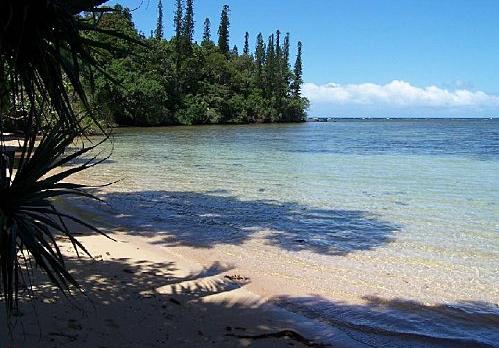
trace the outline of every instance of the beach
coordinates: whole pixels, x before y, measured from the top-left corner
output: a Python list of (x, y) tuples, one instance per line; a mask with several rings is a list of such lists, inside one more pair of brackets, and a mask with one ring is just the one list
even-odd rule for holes
[[(126, 129), (116, 133), (113, 156), (99, 166), (71, 178), (75, 182), (96, 185), (114, 182), (111, 186), (92, 189), (105, 203), (70, 199), (63, 207), (117, 237), (117, 243), (100, 236), (79, 236), (97, 260), (72, 263), (76, 278), (89, 287), (88, 298), (97, 297), (101, 303), (110, 303), (99, 312), (86, 302), (85, 313), (75, 319), (75, 310), (66, 304), (49, 306), (64, 312), (64, 319), (54, 323), (60, 330), (52, 336), (42, 329), (42, 339), (56, 346), (99, 340), (103, 346), (155, 346), (158, 336), (170, 338), (171, 346), (237, 346), (322, 344), (334, 347), (497, 347), (498, 307), (497, 254), (497, 179), (497, 121), (349, 121), (320, 124), (173, 128), (155, 129)], [(128, 326), (145, 323), (136, 341)], [(123, 321), (113, 333), (103, 318)], [(69, 326), (81, 327), (81, 331), (65, 336)], [(273, 337), (289, 331), (300, 334), (295, 337)], [(243, 328), (251, 334), (241, 334), (235, 327)], [(234, 336), (258, 336), (258, 339), (238, 338)], [(167, 315), (179, 317), (181, 321), (169, 320)], [(217, 319), (195, 322), (198, 317)], [(50, 308), (39, 313), (52, 313)]]
[[(167, 233), (136, 231), (133, 226), (123, 225), (123, 211), (117, 211), (108, 206), (79, 200), (59, 203), (66, 213), (82, 218), (100, 228), (106, 237), (67, 222), (79, 240), (91, 253), (92, 258), (82, 255), (78, 256), (70, 242), (60, 239), (61, 250), (66, 257), (68, 269), (81, 285), (81, 291), (73, 289), (72, 295), (66, 298), (35, 271), (34, 278), (36, 298), (30, 299), (24, 293), (21, 297), (20, 313), (14, 317), (11, 335), (3, 328), (1, 347), (166, 347), (346, 347), (357, 348), (377, 346), (390, 347), (468, 347), (470, 342), (459, 342), (415, 335), (404, 335), (363, 328), (361, 319), (354, 326), (315, 315), (317, 309), (343, 305), (354, 310), (355, 304), (332, 300), (330, 292), (322, 295), (318, 272), (327, 277), (333, 269), (313, 269), (311, 264), (298, 264), (291, 258), (270, 254), (265, 261), (258, 264), (258, 260), (222, 246), (202, 250), (194, 246), (164, 245)], [(261, 240), (255, 238), (252, 243), (262, 246)], [(324, 277), (324, 283), (331, 287)], [(307, 307), (311, 312), (302, 311)]]
[[(65, 298), (40, 277), (35, 277), (44, 285), (36, 286), (37, 299), (29, 300), (22, 296), (20, 312), (13, 320), (12, 337), (2, 328), (0, 347), (182, 347), (321, 347), (319, 339), (325, 328), (305, 322), (297, 315), (268, 304), (264, 299), (247, 290), (245, 286), (250, 280), (229, 265), (216, 262), (209, 264), (201, 264), (181, 254), (181, 250), (155, 245), (154, 239), (137, 236), (131, 236), (120, 228), (115, 232), (108, 231), (108, 236), (114, 240), (98, 235), (79, 236), (79, 240), (88, 248), (94, 258), (77, 257), (70, 243), (62, 241), (62, 249), (68, 260), (68, 268), (81, 284), (83, 292), (75, 291), (72, 297)], [(352, 347), (358, 344), (341, 330), (328, 330), (326, 335), (335, 342), (334, 347)]]
[(446, 2), (391, 3), (318, 1), (305, 5), (297, 1), (228, 1), (223, 3), (189, 0), (166, 1), (108, 0), (70, 1), (63, 0), (23, 1), (0, 1), (0, 282), (0, 348), (310, 347), (315, 348), (499, 348), (499, 94), (494, 76), (497, 47), (485, 44), (498, 36), (494, 5)]

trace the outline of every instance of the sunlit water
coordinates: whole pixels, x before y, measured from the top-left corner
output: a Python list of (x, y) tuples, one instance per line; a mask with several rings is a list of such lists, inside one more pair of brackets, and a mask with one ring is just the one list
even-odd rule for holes
[[(151, 129), (123, 129), (115, 132), (114, 152), (110, 160), (80, 178), (95, 184), (123, 179), (109, 188), (104, 196), (115, 209), (125, 213), (127, 224), (137, 231), (165, 232), (165, 245), (194, 245), (203, 253), (237, 264), (244, 264), (254, 278), (258, 272), (276, 281), (274, 285), (255, 285), (255, 290), (268, 295), (291, 295), (274, 300), (282, 305), (323, 322), (359, 332), (358, 339), (385, 347), (392, 332), (412, 339), (425, 337), (424, 344), (499, 345), (499, 120), (402, 120), (346, 121), (337, 122), (276, 125), (182, 127)], [(215, 246), (224, 252), (207, 254)], [(367, 334), (378, 333), (383, 337), (374, 339)]]

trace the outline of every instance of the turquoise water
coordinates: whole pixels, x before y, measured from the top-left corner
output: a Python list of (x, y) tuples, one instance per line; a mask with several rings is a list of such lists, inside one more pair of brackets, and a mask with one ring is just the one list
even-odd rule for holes
[[(261, 269), (262, 280), (272, 276), (277, 286), (254, 285), (254, 290), (275, 296), (277, 303), (316, 319), (357, 332), (360, 339), (379, 346), (387, 346), (392, 333), (423, 340), (422, 345), (498, 345), (499, 339), (499, 120), (346, 120), (338, 122), (270, 125), (181, 127), (146, 129), (122, 129), (115, 132), (113, 157), (89, 175), (81, 178), (96, 184), (121, 179), (103, 195), (118, 210), (123, 211), (137, 231), (167, 232), (166, 245), (195, 246), (201, 253), (218, 248), (225, 253), (215, 254), (248, 270)], [(289, 293), (277, 291), (281, 285), (289, 287)], [(371, 332), (378, 332), (381, 338), (369, 337)]]

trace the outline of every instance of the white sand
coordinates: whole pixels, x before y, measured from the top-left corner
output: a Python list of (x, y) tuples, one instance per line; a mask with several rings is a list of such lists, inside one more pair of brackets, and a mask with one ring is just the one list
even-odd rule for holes
[(262, 299), (245, 289), (245, 284), (251, 281), (226, 265), (215, 263), (202, 265), (178, 254), (179, 249), (162, 247), (154, 244), (154, 239), (128, 235), (124, 231), (111, 233), (116, 242), (96, 235), (78, 237), (95, 257), (95, 262), (87, 258), (76, 259), (70, 244), (64, 244), (64, 252), (70, 259), (68, 266), (85, 291), (86, 296), (77, 293), (70, 301), (47, 285), (41, 290), (47, 298), (24, 302), (11, 339), (4, 328), (0, 332), (0, 347), (108, 347), (291, 347), (305, 347), (297, 339), (288, 337), (252, 339), (235, 337), (231, 335), (257, 335), (290, 329), (315, 342), (327, 336), (329, 342), (334, 342), (334, 347), (350, 347), (361, 346), (342, 331), (320, 325), (266, 303)]

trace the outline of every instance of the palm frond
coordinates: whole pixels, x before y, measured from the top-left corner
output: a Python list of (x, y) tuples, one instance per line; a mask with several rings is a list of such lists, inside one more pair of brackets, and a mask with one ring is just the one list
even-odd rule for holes
[(85, 185), (61, 182), (73, 173), (83, 170), (99, 162), (91, 159), (78, 166), (73, 165), (61, 167), (62, 164), (68, 164), (74, 159), (95, 149), (101, 142), (81, 149), (69, 154), (65, 154), (69, 145), (73, 142), (70, 137), (61, 135), (61, 128), (54, 128), (44, 136), (39, 145), (34, 151), (32, 156), (18, 172), (9, 186), (0, 187), (0, 268), (2, 277), (1, 287), (9, 312), (17, 305), (18, 289), (24, 285), (18, 282), (23, 278), (21, 274), (29, 265), (19, 259), (18, 255), (21, 253), (29, 256), (59, 289), (67, 294), (70, 286), (78, 287), (78, 283), (65, 268), (63, 257), (57, 244), (55, 236), (64, 236), (70, 241), (76, 250), (90, 256), (87, 249), (72, 235), (71, 231), (66, 225), (66, 221), (79, 225), (88, 230), (106, 235), (98, 229), (75, 216), (62, 212), (54, 207), (53, 202), (54, 198), (68, 195), (86, 198), (98, 199), (85, 190)]
[[(0, 174), (0, 272), (0, 294), (4, 298), (7, 312), (11, 313), (18, 303), (19, 290), (30, 282), (29, 277), (34, 262), (63, 293), (67, 294), (72, 286), (78, 287), (78, 283), (65, 268), (63, 256), (57, 244), (56, 236), (66, 237), (73, 245), (75, 249), (89, 255), (88, 251), (72, 234), (65, 222), (70, 222), (101, 234), (98, 229), (76, 217), (60, 211), (53, 204), (55, 198), (70, 195), (85, 198), (96, 198), (86, 191), (84, 185), (68, 183), (64, 181), (73, 174), (89, 168), (103, 161), (94, 156), (78, 165), (71, 164), (74, 160), (92, 152), (101, 142), (84, 146), (72, 152), (67, 151), (87, 131), (82, 122), (82, 115), (90, 118), (103, 135), (103, 142), (108, 138), (106, 131), (96, 120), (89, 105), (81, 78), (83, 71), (102, 70), (95, 55), (103, 50), (112, 48), (101, 42), (88, 39), (87, 32), (96, 31), (103, 33), (91, 16), (81, 16), (82, 11), (99, 16), (110, 9), (101, 6), (104, 0), (1, 0), (0, 5)], [(8, 127), (21, 131), (22, 137), (19, 143), (17, 170), (13, 176), (14, 165), (5, 141), (5, 134)], [(106, 30), (105, 34), (127, 39), (123, 34)], [(82, 107), (76, 111), (75, 100)], [(10, 176), (2, 175), (9, 170)]]

